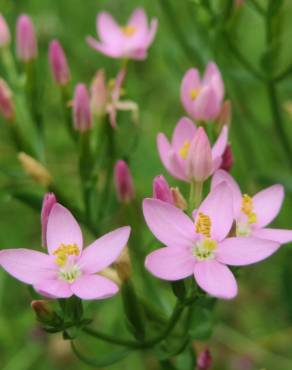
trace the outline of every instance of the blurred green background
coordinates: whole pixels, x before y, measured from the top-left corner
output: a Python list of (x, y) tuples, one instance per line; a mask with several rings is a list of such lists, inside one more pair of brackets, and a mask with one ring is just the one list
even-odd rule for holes
[[(195, 0), (85, 0), (0, 0), (0, 10), (7, 20), (13, 33), (17, 16), (24, 12), (31, 16), (37, 30), (39, 46), (39, 77), (43, 92), (42, 102), (45, 122), (45, 133), (48, 167), (65, 193), (79, 202), (77, 162), (77, 151), (67, 135), (59, 102), (59, 93), (52, 80), (47, 61), (48, 42), (53, 38), (58, 38), (64, 47), (72, 72), (72, 86), (79, 81), (89, 84), (97, 69), (103, 67), (109, 77), (114, 77), (118, 71), (118, 61), (108, 59), (89, 48), (85, 41), (87, 35), (96, 35), (95, 25), (96, 13), (106, 9), (123, 24), (135, 6), (144, 6), (149, 17), (156, 16), (159, 20), (158, 33), (147, 60), (131, 64), (126, 83), (126, 95), (140, 105), (139, 140), (131, 155), (131, 165), (139, 200), (150, 195), (153, 176), (164, 173), (172, 184), (176, 184), (165, 172), (158, 158), (155, 141), (158, 131), (170, 134), (179, 118), (184, 114), (179, 97), (180, 82), (185, 71), (192, 66), (203, 68), (210, 58), (215, 60), (221, 68), (226, 86), (226, 95), (233, 103), (233, 115), (230, 139), (234, 153), (235, 164), (232, 172), (245, 191), (252, 194), (263, 187), (279, 182), (286, 186), (286, 199), (280, 215), (275, 222), (275, 227), (292, 227), (292, 116), (285, 107), (292, 97), (292, 78), (288, 77), (275, 86), (280, 119), (271, 106), (270, 86), (251, 74), (237, 51), (262, 74), (278, 75), (292, 63), (291, 39), (292, 35), (292, 4), (291, 0), (279, 1), (282, 7), (273, 9), (273, 36), (268, 40), (265, 30), (266, 23), (251, 1), (247, 0), (239, 9), (228, 12), (226, 0), (210, 1), (215, 17), (211, 16), (204, 6)], [(271, 258), (255, 266), (246, 267), (240, 273), (238, 298), (231, 302), (219, 301), (215, 313), (215, 327), (212, 338), (208, 343), (214, 358), (214, 369), (221, 370), (263, 369), (292, 370), (292, 258), (291, 245), (287, 245)], [(88, 369), (74, 358), (67, 343), (61, 340), (61, 335), (47, 336), (38, 327), (30, 307), (31, 296), (24, 286), (0, 270), (0, 370), (29, 370)], [(40, 248), (40, 217), (38, 213), (13, 198), (7, 190), (11, 187), (25, 188), (42, 193), (22, 172), (4, 122), (0, 124), (0, 226), (0, 248), (21, 247)], [(97, 325), (119, 332), (122, 319), (120, 297), (108, 301), (91, 303), (88, 307), (89, 312), (96, 315)], [(142, 360), (138, 353), (133, 353), (118, 364), (109, 368), (118, 370), (157, 369), (157, 363), (147, 352)], [(136, 138), (129, 113), (119, 113), (121, 158)], [(88, 343), (84, 337), (84, 348), (94, 356), (111, 349), (97, 342)], [(259, 4), (265, 9), (269, 1), (262, 0)], [(172, 305), (165, 305), (167, 311)], [(281, 128), (285, 134), (279, 135)]]

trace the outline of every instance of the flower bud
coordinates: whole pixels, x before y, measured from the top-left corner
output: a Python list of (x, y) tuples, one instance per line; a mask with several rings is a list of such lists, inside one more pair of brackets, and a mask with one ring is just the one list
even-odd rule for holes
[(119, 287), (122, 283), (122, 282), (116, 270), (110, 267), (109, 267), (99, 272), (99, 275), (101, 275), (116, 283)]
[(196, 132), (193, 140), (190, 147), (187, 159), (186, 167), (187, 173), (188, 178), (192, 181), (198, 182), (202, 182), (206, 180), (212, 173), (213, 169), (212, 156), (212, 152), (209, 140), (204, 129), (201, 127), (199, 127)]
[(41, 216), (42, 236), (42, 246), (45, 248), (47, 246), (46, 237), (47, 226), (49, 215), (53, 207), (57, 202), (56, 197), (53, 193), (46, 193), (44, 196), (42, 205)]
[(92, 112), (98, 116), (103, 116), (106, 112), (106, 108), (108, 101), (109, 97), (108, 90), (106, 84), (105, 78), (105, 74), (103, 69), (99, 69), (101, 70), (98, 70), (93, 80), (91, 87), (91, 108)]
[(43, 323), (48, 323), (52, 322), (53, 319), (54, 321), (55, 314), (49, 302), (44, 300), (35, 300), (31, 302), (31, 307), (34, 311), (38, 320), (39, 321)]
[(222, 162), (220, 168), (228, 172), (230, 171), (234, 163), (233, 153), (232, 152), (231, 145), (229, 144), (227, 144), (226, 148), (222, 156)]
[(49, 46), (49, 60), (53, 77), (54, 77), (55, 81), (58, 85), (63, 86), (67, 85), (70, 80), (70, 72), (65, 54), (63, 49), (61, 45), (58, 40), (52, 40)]
[(90, 108), (90, 103), (89, 94), (87, 89), (85, 85), (80, 83), (76, 86), (75, 91), (73, 102), (73, 117), (74, 127), (77, 131), (84, 132), (89, 130), (92, 126), (92, 120)]
[(125, 161), (121, 160), (118, 160), (115, 166), (114, 173), (116, 191), (118, 199), (121, 203), (128, 203), (132, 201), (135, 197), (135, 193), (133, 181), (129, 168)]
[(232, 109), (232, 108), (230, 100), (226, 100), (223, 104), (219, 115), (217, 119), (218, 124), (221, 130), (224, 127), (225, 125), (230, 126), (231, 121)]
[(115, 263), (116, 270), (119, 277), (122, 283), (129, 280), (132, 271), (131, 267), (131, 263), (129, 255), (128, 247), (125, 247), (118, 258)]
[(0, 48), (2, 48), (8, 46), (10, 43), (11, 38), (10, 31), (7, 24), (5, 19), (0, 12)]
[(187, 202), (184, 197), (181, 193), (178, 187), (174, 187), (176, 188), (171, 188), (171, 191), (173, 199), (174, 205), (178, 208), (179, 208), (184, 211), (185, 210), (186, 210), (188, 206)]
[(29, 16), (23, 14), (18, 18), (16, 28), (16, 32), (17, 54), (18, 58), (23, 62), (28, 62), (36, 58), (38, 53), (36, 36), (33, 24)]
[(197, 370), (208, 370), (211, 368), (212, 364), (212, 359), (211, 354), (208, 348), (207, 348), (202, 352), (200, 353), (197, 359)]
[(173, 196), (170, 188), (166, 180), (163, 175), (159, 175), (154, 178), (153, 185), (153, 198), (155, 198), (168, 203), (172, 204), (174, 203), (173, 198)]
[(48, 171), (42, 164), (32, 157), (23, 152), (18, 153), (18, 158), (25, 172), (35, 180), (36, 182), (45, 187), (48, 187), (52, 182), (52, 177), (50, 173)]
[(13, 102), (12, 92), (6, 82), (2, 79), (0, 79), (0, 113), (5, 119), (9, 121), (13, 120), (15, 113), (14, 100)]

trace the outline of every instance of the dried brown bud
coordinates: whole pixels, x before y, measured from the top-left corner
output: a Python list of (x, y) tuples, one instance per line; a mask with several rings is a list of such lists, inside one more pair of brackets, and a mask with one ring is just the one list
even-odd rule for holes
[(118, 274), (116, 270), (112, 268), (108, 267), (100, 272), (99, 274), (107, 278), (115, 283), (120, 286), (122, 283), (121, 279), (120, 279)]
[(186, 210), (188, 206), (187, 202), (181, 193), (178, 187), (173, 188), (172, 186), (171, 191), (173, 199), (174, 205), (182, 210)]
[(30, 176), (38, 183), (45, 187), (48, 187), (52, 182), (52, 177), (50, 173), (48, 171), (42, 164), (32, 157), (23, 152), (18, 153), (18, 158), (25, 172)]
[(128, 247), (125, 247), (116, 261), (115, 265), (117, 272), (118, 275), (121, 281), (124, 282), (130, 279), (132, 269), (131, 268), (131, 263), (129, 254)]

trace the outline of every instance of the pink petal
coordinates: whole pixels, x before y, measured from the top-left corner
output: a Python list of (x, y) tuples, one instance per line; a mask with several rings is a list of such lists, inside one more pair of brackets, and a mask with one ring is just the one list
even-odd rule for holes
[(195, 266), (194, 270), (194, 274), (197, 284), (205, 291), (212, 296), (225, 299), (233, 299), (237, 294), (237, 284), (235, 279), (232, 273), (228, 267), (220, 263), (215, 260), (207, 260), (202, 262), (198, 262)]
[(233, 201), (234, 217), (237, 218), (240, 214), (241, 210), (242, 198), (242, 194), (240, 189), (237, 183), (231, 175), (227, 172), (223, 170), (217, 170), (213, 176), (212, 178), (211, 185), (211, 189), (213, 189), (220, 184), (220, 183), (225, 182), (227, 183), (231, 191), (233, 197)]
[(195, 227), (191, 219), (187, 216), (179, 209), (174, 206), (156, 199), (145, 199), (143, 202), (143, 211), (145, 220), (152, 233), (154, 234), (156, 238), (169, 247), (192, 247), (196, 239)]
[(122, 42), (124, 38), (119, 25), (117, 23), (108, 12), (102, 12), (98, 14), (97, 19), (96, 25), (97, 29), (97, 32), (101, 41), (106, 44), (115, 46), (119, 46), (121, 42)]
[(203, 84), (206, 85), (212, 84), (216, 90), (216, 93), (219, 98), (219, 100), (222, 100), (224, 96), (224, 84), (222, 79), (221, 74), (217, 66), (214, 62), (209, 62), (205, 71), (203, 79)]
[(172, 139), (172, 145), (175, 150), (178, 151), (182, 148), (186, 141), (187, 141), (191, 143), (195, 135), (196, 131), (196, 127), (192, 121), (188, 118), (186, 117), (182, 117), (178, 122), (175, 128)]
[(105, 55), (110, 56), (108, 57), (118, 58), (122, 57), (125, 54), (120, 47), (121, 46), (114, 46), (100, 43), (92, 37), (90, 36), (89, 35), (86, 39), (87, 42), (91, 47)]
[(148, 29), (148, 34), (146, 34), (146, 38), (145, 40), (144, 47), (147, 48), (150, 46), (154, 39), (156, 35), (158, 24), (158, 20), (155, 18), (151, 20), (149, 30)]
[(147, 33), (148, 29), (148, 23), (147, 18), (145, 12), (143, 8), (138, 8), (133, 11), (133, 12), (127, 25), (135, 28), (136, 32), (131, 36), (131, 40), (135, 39), (135, 41), (142, 41)]
[(82, 270), (83, 273), (90, 274), (95, 273), (100, 271), (107, 267), (115, 261), (121, 253), (122, 250), (126, 245), (128, 241), (131, 229), (128, 227), (122, 227), (106, 234), (100, 238), (84, 249), (79, 261), (78, 264)]
[(166, 248), (161, 248), (151, 253), (146, 257), (145, 264), (146, 268), (154, 275), (159, 278), (171, 281), (183, 279), (193, 274), (194, 268), (195, 263), (196, 263), (195, 259), (188, 248), (174, 247), (164, 247)]
[(118, 287), (115, 283), (108, 279), (102, 276), (96, 275), (84, 275), (79, 278), (71, 285), (71, 289), (74, 294), (83, 300), (102, 299), (108, 298), (114, 295), (119, 291)]
[(38, 292), (46, 297), (57, 298), (68, 298), (72, 296), (73, 294), (69, 283), (63, 280), (59, 279), (47, 279), (34, 284), (34, 289)]
[(211, 237), (219, 241), (225, 238), (229, 232), (232, 226), (233, 220), (233, 207), (232, 196), (229, 188), (226, 182), (222, 182), (216, 187), (211, 191), (202, 203), (198, 210), (198, 215), (200, 211), (211, 218)]
[(264, 228), (262, 229), (255, 230), (252, 232), (252, 236), (258, 238), (266, 239), (274, 241), (279, 243), (282, 244), (288, 243), (292, 241), (292, 230), (278, 229)]
[(25, 283), (29, 284), (33, 284), (42, 280), (56, 277), (57, 274), (56, 267), (51, 257), (46, 254), (37, 251), (26, 249), (9, 249), (0, 251), (0, 265), (4, 269), (10, 274), (17, 279)]
[(180, 93), (181, 97), (181, 101), (184, 108), (188, 114), (192, 117), (194, 116), (194, 101), (196, 101), (191, 98), (191, 91), (194, 89), (200, 89), (201, 86), (200, 77), (199, 73), (197, 69), (192, 68), (187, 71), (184, 76), (181, 85)]
[(210, 86), (208, 86), (203, 88), (194, 102), (193, 111), (193, 115), (196, 120), (201, 120), (206, 121), (215, 119), (219, 115), (221, 106), (221, 102), (218, 97), (215, 90)]
[(282, 205), (284, 197), (284, 190), (283, 185), (277, 184), (263, 190), (259, 192), (253, 197), (254, 211), (257, 215), (257, 219), (256, 226), (259, 228), (263, 227), (269, 224), (278, 214)]
[(53, 206), (53, 207), (50, 213), (47, 226), (47, 243), (49, 254), (53, 254), (54, 250), (56, 250), (62, 243), (66, 245), (72, 245), (76, 244), (81, 252), (83, 245), (83, 239), (81, 230), (77, 222), (69, 210), (58, 203)]
[(219, 157), (223, 157), (222, 156), (226, 148), (228, 141), (228, 126), (225, 125), (222, 129), (212, 149), (212, 154), (213, 160), (214, 160)]
[(261, 239), (253, 237), (231, 237), (233, 238), (228, 238), (221, 243), (220, 243), (216, 252), (216, 259), (220, 262), (230, 265), (239, 266), (251, 264), (258, 262), (268, 257), (274, 253), (279, 247), (279, 243), (268, 240)]

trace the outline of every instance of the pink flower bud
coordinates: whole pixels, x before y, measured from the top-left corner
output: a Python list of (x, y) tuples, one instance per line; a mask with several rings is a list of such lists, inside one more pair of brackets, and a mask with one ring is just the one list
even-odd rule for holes
[(0, 114), (7, 120), (11, 120), (14, 118), (15, 112), (14, 104), (12, 96), (12, 93), (9, 87), (6, 82), (2, 79), (0, 79)]
[(197, 359), (197, 370), (208, 370), (211, 368), (212, 364), (212, 359), (211, 354), (208, 348), (207, 348), (202, 352), (200, 353)]
[(28, 62), (36, 58), (38, 53), (36, 36), (33, 24), (29, 16), (23, 14), (18, 18), (16, 28), (16, 32), (17, 54), (18, 58), (23, 62)]
[(76, 86), (75, 91), (73, 102), (73, 117), (74, 127), (77, 131), (84, 132), (88, 130), (92, 127), (92, 120), (90, 108), (90, 100), (88, 91), (85, 85), (80, 83)]
[(170, 188), (166, 180), (163, 175), (159, 175), (154, 178), (153, 185), (153, 198), (155, 198), (168, 203), (172, 204), (174, 203), (173, 198), (173, 196)]
[(132, 201), (135, 197), (135, 192), (134, 188), (133, 181), (129, 168), (125, 161), (121, 160), (118, 160), (115, 166), (114, 173), (116, 191), (118, 199), (121, 203), (128, 203)]
[(57, 202), (56, 196), (52, 193), (46, 193), (44, 196), (42, 205), (41, 216), (42, 236), (42, 246), (45, 248), (47, 246), (46, 239), (47, 225), (49, 216), (51, 211), (53, 207)]
[(232, 151), (231, 146), (230, 144), (227, 144), (226, 148), (222, 156), (222, 162), (220, 168), (224, 170), (229, 172), (231, 169), (233, 165), (234, 161), (233, 155)]
[(199, 127), (196, 132), (193, 140), (190, 147), (189, 152), (187, 159), (186, 168), (188, 178), (193, 181), (198, 182), (202, 182), (206, 180), (212, 173), (213, 169), (212, 156), (212, 152), (210, 143), (205, 131), (202, 127)]
[(70, 72), (65, 54), (63, 49), (61, 45), (58, 40), (54, 40), (50, 42), (49, 51), (49, 60), (52, 72), (52, 74), (57, 84), (62, 86), (67, 85), (70, 79)]
[(106, 108), (109, 98), (108, 87), (107, 89), (105, 78), (105, 74), (103, 69), (99, 69), (101, 70), (98, 70), (93, 80), (91, 87), (91, 106), (92, 112), (98, 116), (103, 116), (106, 112)]
[(9, 29), (5, 19), (4, 18), (0, 12), (0, 48), (6, 47), (10, 43), (11, 37)]

